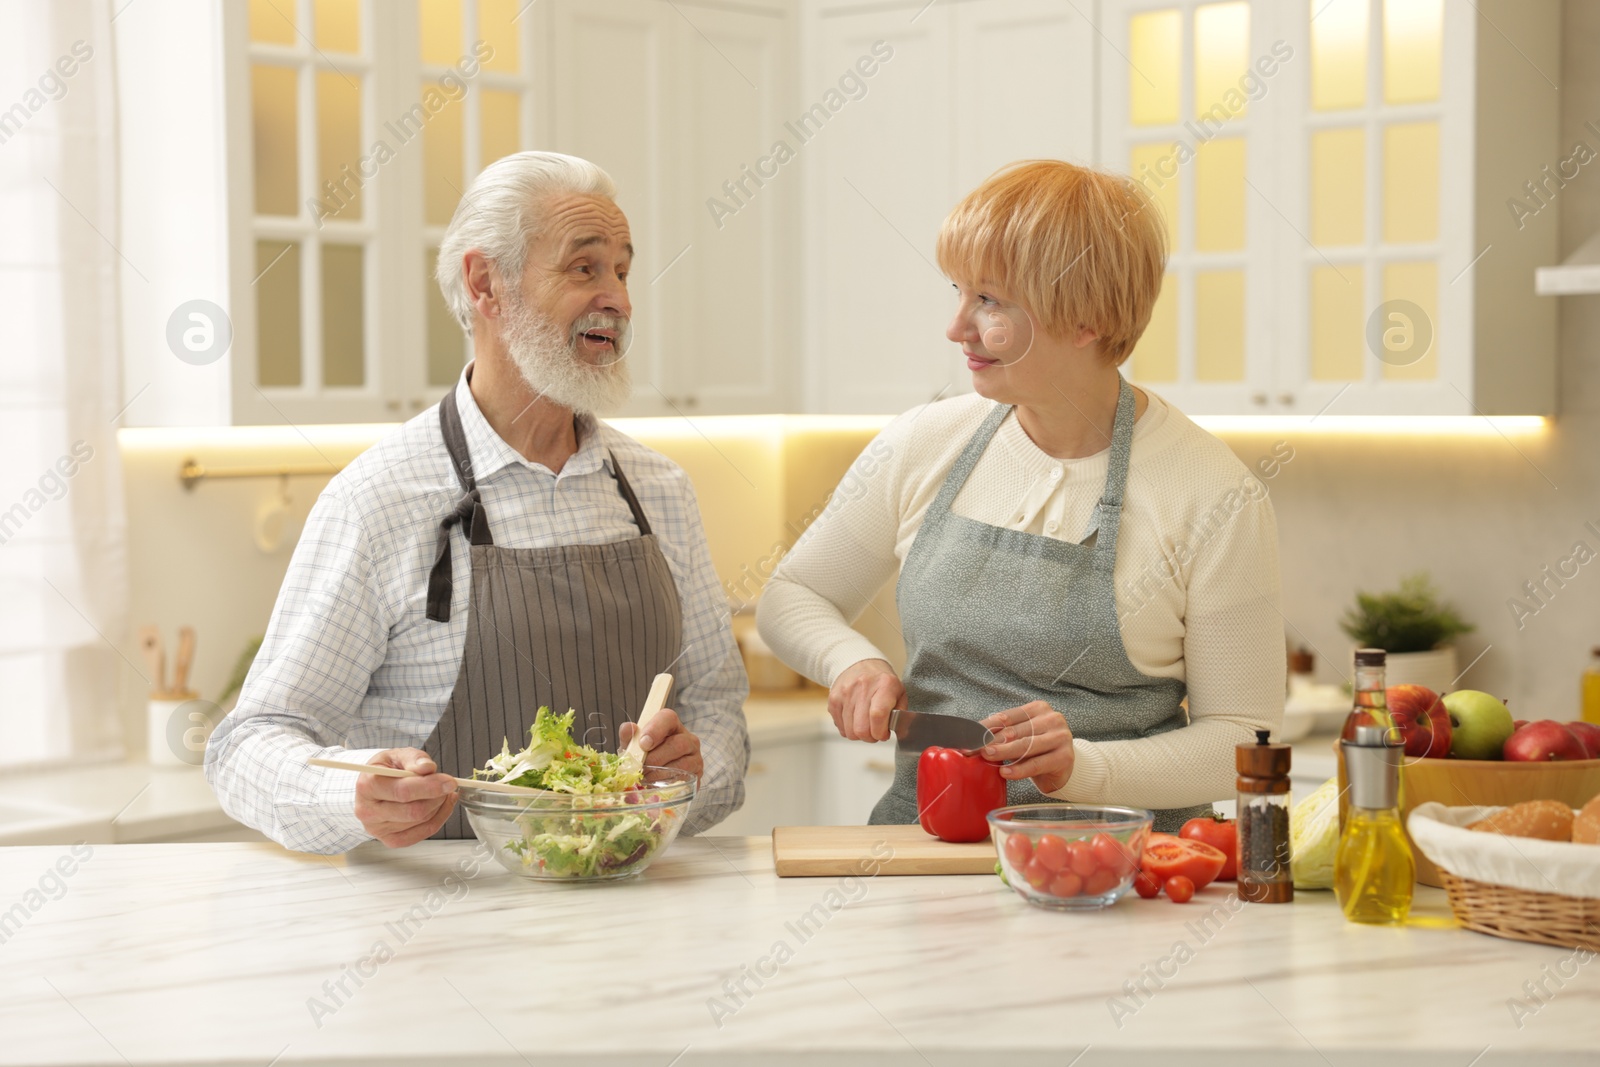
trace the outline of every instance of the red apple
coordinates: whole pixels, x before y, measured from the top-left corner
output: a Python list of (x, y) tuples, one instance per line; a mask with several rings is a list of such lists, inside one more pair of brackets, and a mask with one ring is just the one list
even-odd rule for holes
[(1439, 695), (1426, 687), (1408, 684), (1389, 687), (1386, 691), (1386, 703), (1394, 724), (1398, 727), (1405, 742), (1405, 754), (1410, 758), (1424, 757), (1445, 758), (1450, 752), (1452, 725), (1448, 711)]
[(1584, 747), (1589, 759), (1600, 758), (1600, 726), (1586, 721), (1574, 721), (1565, 724), (1567, 730), (1574, 735)]
[(1565, 726), (1553, 720), (1540, 720), (1529, 723), (1512, 734), (1505, 743), (1503, 752), (1505, 760), (1529, 762), (1582, 760), (1588, 758), (1584, 744)]
[(1518, 719), (1513, 720), (1514, 729), (1520, 730), (1524, 726), (1528, 725), (1528, 720)]

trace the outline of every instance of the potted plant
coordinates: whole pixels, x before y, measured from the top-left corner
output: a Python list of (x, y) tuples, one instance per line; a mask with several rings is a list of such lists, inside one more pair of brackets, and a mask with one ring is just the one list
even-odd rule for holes
[(1442, 603), (1427, 573), (1419, 572), (1403, 578), (1397, 591), (1375, 594), (1357, 591), (1355, 606), (1348, 611), (1340, 627), (1360, 646), (1387, 650), (1387, 685), (1418, 684), (1442, 694), (1454, 684), (1459, 672), (1454, 638), (1475, 630), (1452, 606)]

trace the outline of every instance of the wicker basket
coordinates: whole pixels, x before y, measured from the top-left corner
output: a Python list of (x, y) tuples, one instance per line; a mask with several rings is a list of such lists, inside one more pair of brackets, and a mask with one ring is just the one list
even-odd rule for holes
[(1600, 951), (1600, 900), (1573, 897), (1481, 882), (1455, 875), (1443, 868), (1439, 869), (1452, 911), (1465, 928), (1494, 936), (1554, 946)]

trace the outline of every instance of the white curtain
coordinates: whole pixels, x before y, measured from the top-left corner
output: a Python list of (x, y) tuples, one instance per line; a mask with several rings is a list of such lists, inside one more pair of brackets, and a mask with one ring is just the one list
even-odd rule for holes
[(118, 298), (119, 254), (111, 26), (112, 0), (0, 0), (0, 765), (11, 766), (110, 757), (121, 751), (116, 679), (128, 649), (126, 545), (120, 462), (115, 435), (121, 404)]

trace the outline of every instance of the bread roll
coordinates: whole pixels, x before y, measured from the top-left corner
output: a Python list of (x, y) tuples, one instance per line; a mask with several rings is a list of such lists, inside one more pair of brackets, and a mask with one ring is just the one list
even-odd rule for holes
[(1600, 846), (1600, 795), (1596, 795), (1584, 806), (1574, 821), (1572, 829), (1572, 841), (1576, 843), (1595, 844)]
[(1469, 830), (1535, 838), (1552, 841), (1571, 841), (1573, 837), (1574, 814), (1565, 803), (1553, 800), (1534, 800), (1510, 806), (1493, 815), (1469, 825)]

